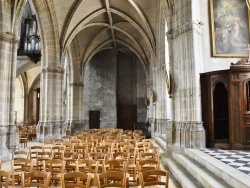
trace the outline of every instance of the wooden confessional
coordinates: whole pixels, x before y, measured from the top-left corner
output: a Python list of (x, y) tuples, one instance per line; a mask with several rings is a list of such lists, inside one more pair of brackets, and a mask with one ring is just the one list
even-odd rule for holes
[(233, 149), (246, 150), (250, 150), (250, 63), (247, 59), (243, 59), (235, 64), (231, 64), (230, 68), (231, 69), (204, 73), (201, 74), (201, 87), (202, 109), (202, 118), (206, 132), (206, 143), (208, 148)]

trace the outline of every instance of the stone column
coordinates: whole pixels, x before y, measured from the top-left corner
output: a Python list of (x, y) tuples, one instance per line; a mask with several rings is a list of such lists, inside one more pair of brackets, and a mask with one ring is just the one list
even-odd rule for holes
[(27, 125), (30, 123), (28, 118), (29, 116), (29, 98), (28, 94), (25, 93), (24, 100), (24, 121), (23, 119), (24, 124), (28, 124)]
[(73, 133), (77, 131), (81, 131), (88, 127), (88, 122), (86, 126), (83, 121), (83, 99), (84, 83), (80, 82), (69, 83), (69, 96), (67, 110), (67, 121), (66, 119), (67, 135), (69, 131), (69, 133)]
[(18, 38), (11, 33), (0, 33), (0, 86), (1, 90), (0, 95), (0, 159), (8, 159), (10, 153), (19, 147), (19, 142), (18, 131), (14, 123), (14, 104), (15, 88), (16, 70), (17, 48), (18, 42)]
[(62, 89), (63, 79), (64, 70), (61, 68), (51, 68), (47, 67), (47, 68), (42, 69), (41, 81), (40, 104), (40, 121), (38, 122), (37, 131), (37, 135), (38, 141), (42, 141), (40, 142), (52, 140), (56, 138), (61, 138), (64, 134), (65, 136), (65, 127), (62, 116), (63, 110), (63, 99), (62, 95), (63, 95)]
[(168, 135), (171, 128), (173, 131), (173, 145), (189, 148), (196, 148), (205, 147), (205, 132), (201, 120), (201, 112), (200, 79), (200, 75), (199, 75), (202, 63), (202, 45), (201, 41), (202, 31), (202, 27), (199, 23), (199, 17), (198, 13), (192, 13), (192, 10), (196, 10), (199, 5), (199, 0), (193, 0), (195, 1), (182, 2), (174, 5), (173, 10), (177, 10), (173, 14), (172, 21), (174, 24), (172, 28), (168, 31), (167, 35), (170, 40), (171, 49), (175, 49), (175, 53), (173, 53), (173, 58), (172, 79), (174, 87), (173, 92), (174, 104), (174, 119), (173, 126), (177, 128), (169, 127)]

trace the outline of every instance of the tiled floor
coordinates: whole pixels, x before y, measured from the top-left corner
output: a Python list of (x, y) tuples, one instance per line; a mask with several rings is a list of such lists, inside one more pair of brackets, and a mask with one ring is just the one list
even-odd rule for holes
[(250, 176), (250, 151), (244, 151), (228, 150), (210, 149), (201, 149), (201, 151), (227, 164), (244, 173), (245, 173)]

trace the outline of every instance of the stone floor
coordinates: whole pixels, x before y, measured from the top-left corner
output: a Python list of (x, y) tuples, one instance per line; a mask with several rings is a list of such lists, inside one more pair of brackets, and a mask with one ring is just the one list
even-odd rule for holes
[(210, 149), (201, 149), (203, 152), (217, 159), (244, 173), (250, 176), (250, 151), (244, 151), (228, 150)]

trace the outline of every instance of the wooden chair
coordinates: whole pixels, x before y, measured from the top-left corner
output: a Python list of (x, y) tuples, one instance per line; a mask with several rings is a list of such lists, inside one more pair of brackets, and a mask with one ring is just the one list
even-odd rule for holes
[(63, 159), (65, 162), (65, 172), (69, 172), (76, 171), (77, 167), (76, 166), (76, 160), (77, 162), (79, 155), (78, 157), (78, 153), (74, 152), (64, 152), (63, 155)]
[(81, 188), (89, 188), (90, 186), (91, 177), (86, 173), (82, 172), (69, 172), (65, 174), (62, 174), (61, 179), (61, 187), (64, 188), (76, 188), (74, 187)]
[(25, 149), (27, 147), (28, 139), (28, 132), (24, 131), (21, 131), (19, 137), (19, 142), (22, 148), (22, 145)]
[(64, 161), (60, 159), (49, 159), (44, 162), (44, 168), (46, 172), (50, 172), (51, 174), (51, 176), (50, 181), (54, 181), (55, 186), (61, 179), (61, 175), (64, 173), (65, 165), (65, 161)]
[(2, 170), (0, 170), (0, 187), (8, 188), (10, 184), (10, 173)]
[(149, 170), (144, 172), (140, 172), (139, 175), (139, 184), (141, 188), (143, 188), (147, 186), (152, 186), (161, 185), (166, 187), (164, 188), (168, 188), (169, 182), (169, 177), (170, 173), (168, 171), (158, 170), (160, 169), (155, 169), (153, 170)]
[(50, 151), (44, 151), (40, 152), (37, 152), (36, 163), (37, 161), (36, 168), (38, 171), (44, 171), (46, 170), (42, 168), (44, 168), (44, 161), (51, 159), (52, 159), (52, 152)]
[(49, 173), (37, 171), (32, 171), (34, 172), (29, 172), (27, 173), (23, 172), (21, 176), (21, 187), (23, 188), (27, 187), (31, 187), (48, 188), (49, 186), (49, 185), (51, 174)]
[(30, 156), (29, 158), (32, 160), (33, 164), (33, 168), (36, 169), (37, 160), (36, 162), (37, 156), (37, 152), (42, 152), (43, 150), (43, 146), (39, 146), (35, 145), (37, 146), (32, 146), (29, 148), (29, 152)]
[(11, 170), (12, 186), (13, 186), (17, 183), (19, 186), (21, 182), (21, 173), (24, 172), (31, 172), (33, 169), (33, 163), (31, 159), (18, 158), (20, 159), (15, 159), (11, 161)]
[(115, 173), (111, 171), (107, 171), (109, 172), (104, 172), (99, 174), (95, 174), (94, 177), (94, 183), (98, 188), (109, 187), (120, 187), (125, 188), (126, 186), (126, 179), (127, 181), (126, 173), (119, 172), (115, 172)]

